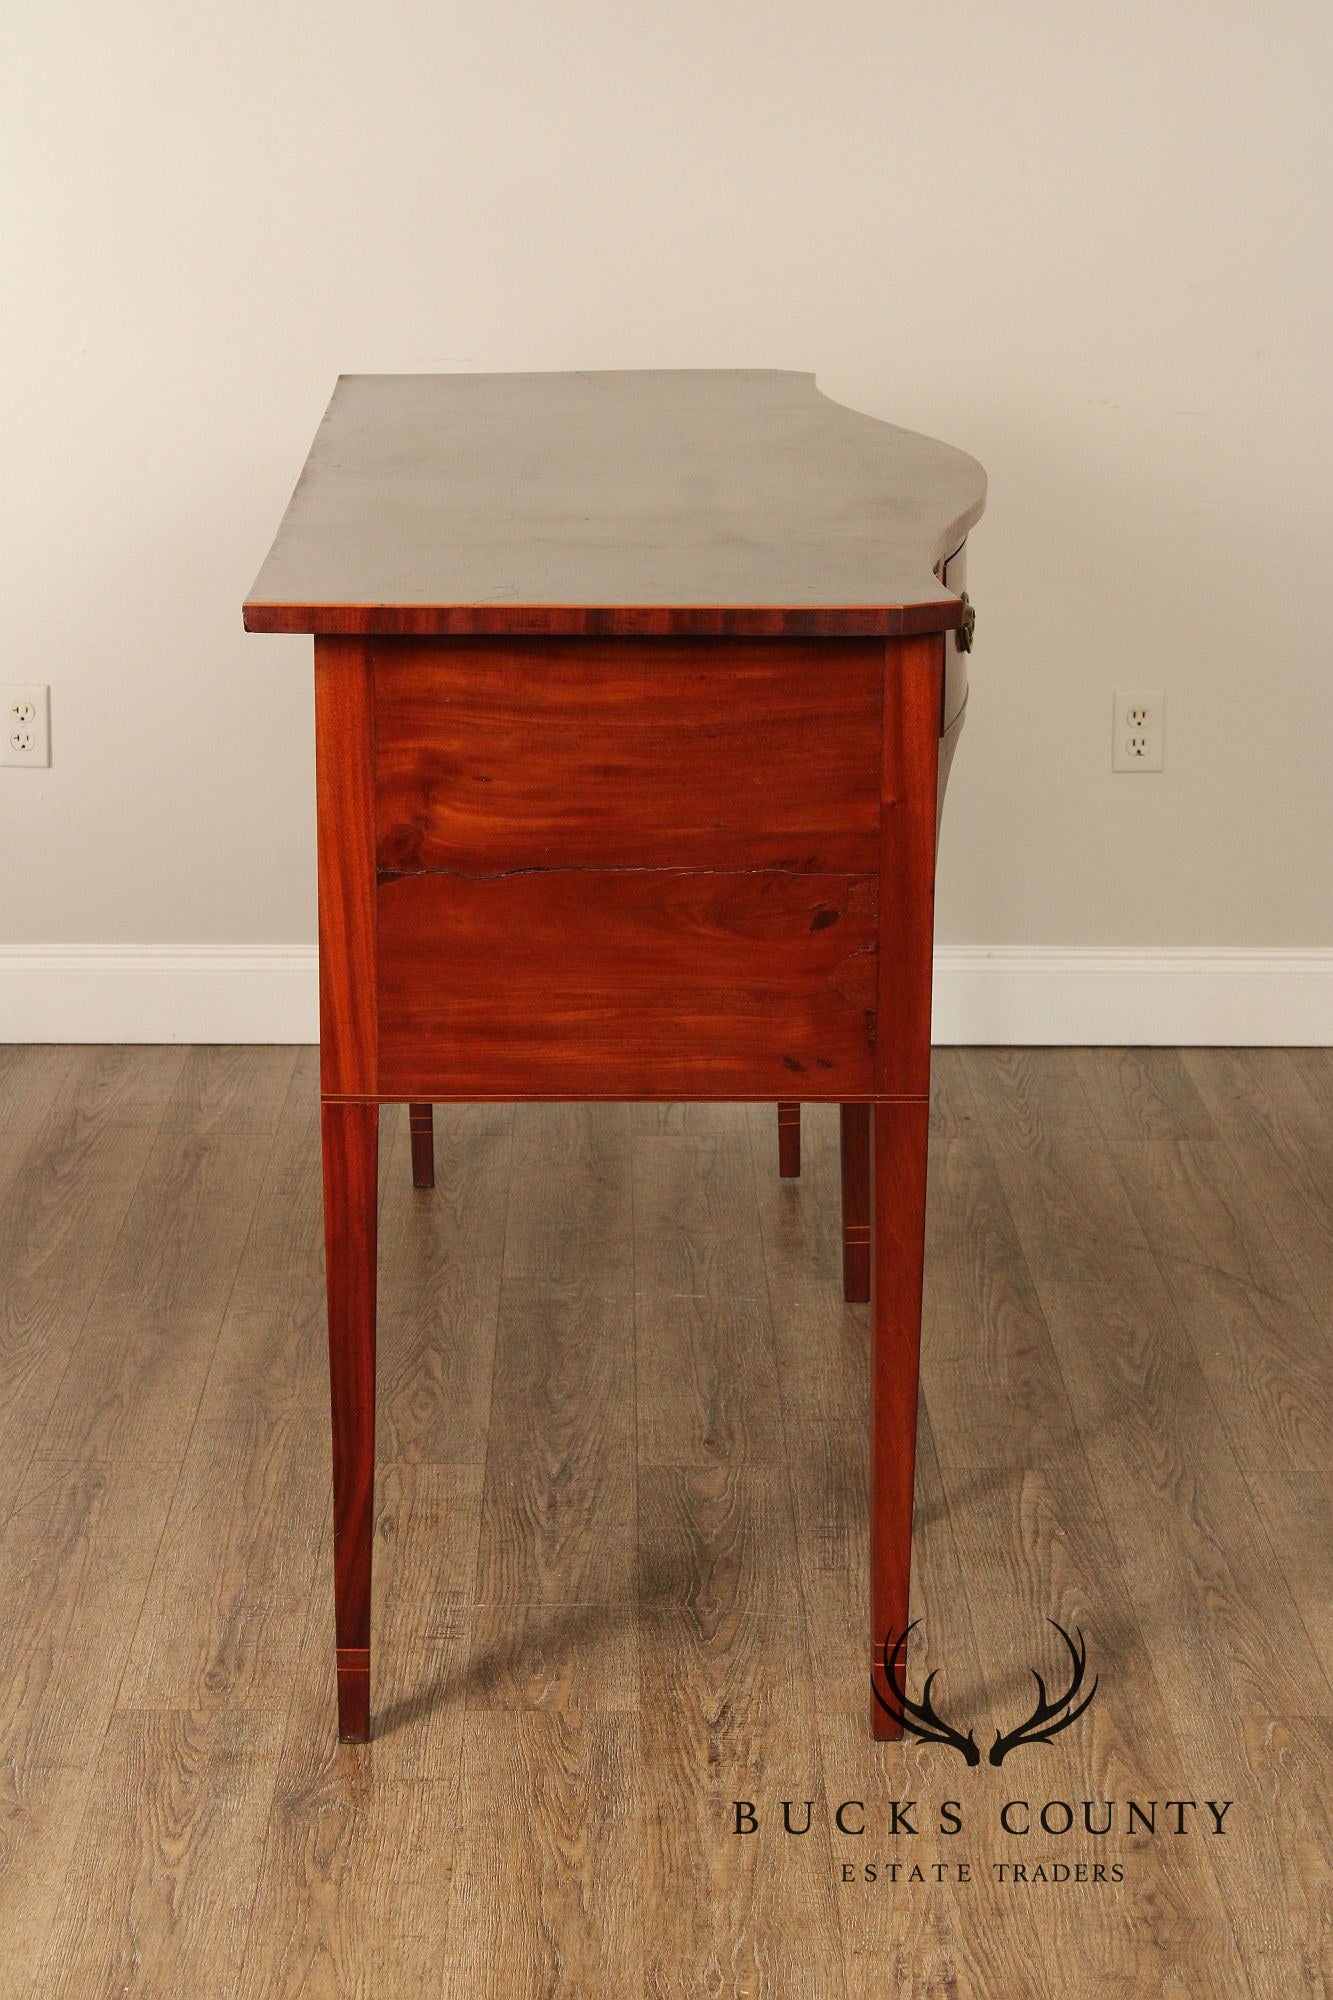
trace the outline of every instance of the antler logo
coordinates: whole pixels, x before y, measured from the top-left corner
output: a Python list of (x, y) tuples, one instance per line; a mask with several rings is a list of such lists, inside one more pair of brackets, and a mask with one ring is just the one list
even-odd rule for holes
[[(872, 1693), (883, 1710), (907, 1732), (919, 1740), (942, 1744), (957, 1751), (969, 1766), (980, 1765), (981, 1756), (972, 1727), (964, 1735), (936, 1711), (931, 1694), (939, 1669), (928, 1674), (919, 1702), (910, 1699), (902, 1682), (902, 1664), (908, 1638), (921, 1621), (915, 1620), (894, 1640), (886, 1634), (882, 1651), (883, 1676), (888, 1693), (887, 1699), (872, 1676)], [(1027, 1744), (1044, 1744), (1083, 1715), (1100, 1685), (1096, 1675), (1086, 1693), (1081, 1693), (1087, 1665), (1086, 1643), (1077, 1627), (1073, 1638), (1056, 1620), (1047, 1620), (1060, 1635), (1070, 1655), (1072, 1675), (1066, 1692), (1052, 1701), (1040, 1672), (1030, 1668), (1039, 1696), (1032, 1713), (1009, 1732), (997, 1730), (987, 1759), (992, 1766), (1000, 1766), (1012, 1750)]]

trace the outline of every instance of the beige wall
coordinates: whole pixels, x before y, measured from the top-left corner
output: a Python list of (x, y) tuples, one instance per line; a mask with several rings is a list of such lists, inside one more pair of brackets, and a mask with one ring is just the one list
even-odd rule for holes
[[(971, 579), (980, 614), (971, 720), (955, 767), (942, 866), (941, 938), (964, 944), (1306, 945), (1328, 943), (1330, 846), (1327, 315), (1327, 6), (1230, 0), (1177, 4), (863, 0), (475, 5), (228, 0), (227, 6), (12, 0), (0, 25), (5, 202), (4, 675), (52, 684), (54, 763), (50, 773), (0, 771), (0, 942), (300, 943), (313, 935), (309, 641), (245, 638), (238, 613), (337, 371), (755, 365), (814, 369), (830, 396), (966, 446), (990, 468), (992, 507), (974, 540)], [(1167, 689), (1167, 770), (1158, 778), (1110, 774), (1110, 707), (1116, 685)]]

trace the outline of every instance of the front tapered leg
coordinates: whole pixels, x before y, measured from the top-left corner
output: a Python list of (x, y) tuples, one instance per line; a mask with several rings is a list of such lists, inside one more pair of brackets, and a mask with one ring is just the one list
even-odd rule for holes
[(845, 1104), (840, 1107), (840, 1133), (844, 1299), (850, 1302), (866, 1302), (871, 1297), (871, 1106), (864, 1104)]
[[(872, 1114), (871, 1205), (873, 1220), (870, 1480), (871, 1618), (872, 1673), (883, 1692), (882, 1656), (885, 1637), (896, 1640), (908, 1623), (925, 1219), (928, 1105), (914, 1102), (877, 1104)], [(902, 1728), (872, 1699), (872, 1732), (881, 1741), (899, 1737)]]
[(346, 1742), (366, 1742), (369, 1735), (371, 1575), (375, 1455), (376, 1232), (378, 1137), (378, 1105), (328, 1102), (322, 1108), (325, 1240), (333, 1457), (335, 1625), (339, 1737)]
[(413, 1185), (419, 1189), (429, 1189), (435, 1186), (433, 1131), (433, 1108), (431, 1104), (413, 1103), (409, 1107), (409, 1121)]
[(777, 1117), (780, 1178), (798, 1178), (801, 1171), (801, 1109), (800, 1102), (778, 1102)]

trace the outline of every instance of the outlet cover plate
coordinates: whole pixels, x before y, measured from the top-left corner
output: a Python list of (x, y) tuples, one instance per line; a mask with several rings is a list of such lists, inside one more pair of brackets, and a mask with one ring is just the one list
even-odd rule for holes
[(1163, 691), (1118, 691), (1114, 693), (1112, 770), (1117, 773), (1140, 772), (1161, 772), (1164, 767), (1164, 732), (1165, 704)]
[(11, 684), (0, 688), (0, 766), (43, 768), (50, 765), (49, 690), (45, 684)]

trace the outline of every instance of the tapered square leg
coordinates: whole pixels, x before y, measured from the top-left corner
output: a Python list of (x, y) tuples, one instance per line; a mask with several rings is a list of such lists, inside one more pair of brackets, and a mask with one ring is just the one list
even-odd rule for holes
[(409, 1108), (409, 1119), (413, 1184), (417, 1189), (431, 1189), (435, 1184), (433, 1130), (433, 1108), (431, 1104), (412, 1103)]
[(840, 1106), (840, 1132), (844, 1298), (849, 1302), (867, 1302), (871, 1295), (871, 1106), (864, 1104), (847, 1104)]
[(779, 1176), (785, 1178), (799, 1177), (801, 1170), (801, 1108), (799, 1102), (779, 1102), (777, 1109), (779, 1164)]
[(375, 1450), (376, 1229), (379, 1107), (373, 1104), (325, 1103), (322, 1108), (325, 1241), (333, 1458), (335, 1624), (339, 1738), (363, 1743), (369, 1738), (371, 1577)]
[[(871, 1205), (873, 1220), (870, 1480), (871, 1630), (872, 1673), (883, 1692), (882, 1651), (886, 1635), (895, 1641), (908, 1624), (926, 1194), (928, 1104), (913, 1102), (876, 1104), (872, 1116)], [(903, 1732), (872, 1698), (872, 1732), (878, 1740), (893, 1740)]]

